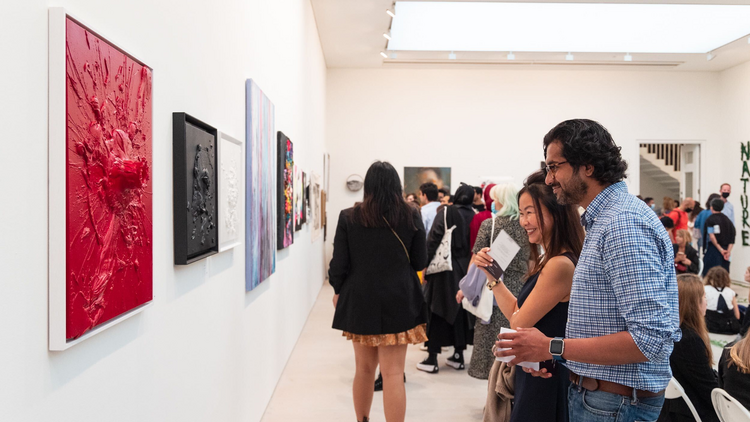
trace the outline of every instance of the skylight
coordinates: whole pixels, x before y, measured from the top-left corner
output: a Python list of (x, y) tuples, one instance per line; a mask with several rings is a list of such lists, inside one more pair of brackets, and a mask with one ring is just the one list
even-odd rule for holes
[(506, 51), (529, 52), (601, 52), (624, 53), (705, 53), (750, 34), (750, 5), (612, 4), (552, 3), (443, 2), (420, 2), (398, 1), (395, 6), (395, 14), (390, 35), (389, 50), (439, 51)]

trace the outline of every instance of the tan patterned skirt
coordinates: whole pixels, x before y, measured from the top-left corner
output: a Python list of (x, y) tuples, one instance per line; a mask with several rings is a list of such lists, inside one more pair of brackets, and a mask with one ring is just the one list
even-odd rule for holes
[(344, 336), (348, 339), (366, 346), (373, 347), (415, 344), (423, 343), (428, 340), (426, 332), (426, 324), (423, 324), (404, 332), (398, 333), (375, 335), (360, 335), (347, 332), (343, 332), (342, 336)]

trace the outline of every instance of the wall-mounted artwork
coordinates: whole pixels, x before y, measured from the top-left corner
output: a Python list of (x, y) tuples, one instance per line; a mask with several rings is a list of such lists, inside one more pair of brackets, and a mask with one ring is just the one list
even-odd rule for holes
[(185, 113), (177, 112), (173, 114), (173, 185), (174, 231), (174, 261), (176, 265), (185, 265), (198, 261), (218, 252), (218, 198), (217, 145), (218, 130)]
[(404, 167), (404, 196), (413, 193), (418, 195), (421, 184), (429, 182), (435, 183), (438, 187), (438, 189), (445, 188), (450, 191), (451, 187), (451, 167)]
[[(324, 155), (323, 182), (321, 186), (321, 189), (327, 192), (330, 192), (330, 154), (326, 153)], [(326, 199), (327, 202), (327, 196)]]
[(223, 252), (241, 244), (240, 223), (243, 217), (243, 207), (240, 201), (240, 194), (244, 177), (242, 142), (220, 131), (218, 137), (218, 172), (219, 176), (218, 187), (218, 206), (219, 252)]
[(294, 171), (293, 149), (293, 145), (290, 139), (280, 131), (278, 133), (278, 177), (277, 204), (278, 208), (277, 213), (277, 249), (281, 250), (292, 245), (294, 240), (293, 234), (294, 228), (294, 212), (293, 208), (294, 192), (293, 169)]
[(302, 224), (307, 224), (308, 220), (309, 208), (309, 188), (309, 178), (306, 172), (302, 172), (302, 181), (301, 190), (302, 194), (301, 215), (301, 220)]
[(309, 189), (310, 198), (309, 198), (311, 209), (311, 225), (312, 223), (311, 238), (314, 243), (320, 236), (322, 232), (321, 198), (321, 190), (320, 177), (319, 175), (312, 173)]
[(50, 350), (63, 350), (142, 311), (152, 300), (153, 255), (152, 250), (152, 69), (60, 8), (50, 8), (49, 13), (49, 344)]
[(304, 194), (302, 179), (302, 172), (298, 165), (294, 165), (294, 211), (295, 231), (300, 231), (302, 228), (303, 198)]
[(245, 196), (245, 243), (245, 281), (246, 291), (251, 291), (275, 272), (276, 236), (275, 214), (276, 210), (276, 172), (277, 144), (275, 126), (275, 109), (273, 104), (253, 80), (246, 80), (246, 152), (247, 178)]

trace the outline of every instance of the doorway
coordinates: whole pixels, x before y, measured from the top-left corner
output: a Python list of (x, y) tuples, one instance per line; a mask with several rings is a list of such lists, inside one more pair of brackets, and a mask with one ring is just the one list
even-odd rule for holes
[(644, 198), (650, 197), (655, 200), (657, 214), (662, 209), (665, 198), (681, 201), (685, 198), (690, 197), (701, 203), (701, 143), (697, 142), (661, 141), (639, 141), (640, 151), (640, 195)]

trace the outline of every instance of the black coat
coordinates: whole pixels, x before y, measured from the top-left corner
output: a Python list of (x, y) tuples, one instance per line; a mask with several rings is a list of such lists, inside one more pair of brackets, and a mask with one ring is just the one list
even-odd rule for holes
[[(699, 267), (700, 259), (697, 251), (690, 244), (686, 244), (685, 251), (686, 257), (692, 262), (687, 268), (686, 273), (696, 274), (697, 275), (699, 271)], [(679, 250), (679, 245), (673, 243), (674, 252), (674, 256), (676, 256)], [(681, 274), (678, 271), (677, 274)]]
[(432, 260), (441, 242), (446, 229), (444, 218), (446, 212), (447, 224), (450, 229), (455, 224), (456, 228), (451, 235), (451, 255), (453, 271), (447, 271), (425, 276), (426, 287), (425, 294), (430, 311), (445, 319), (448, 323), (452, 324), (462, 306), (456, 302), (456, 295), (459, 289), (458, 285), (461, 279), (466, 275), (471, 257), (470, 238), (470, 224), (475, 214), (471, 206), (451, 205), (439, 211), (436, 216), (429, 234), (427, 242), (427, 250), (428, 260)]
[[(684, 389), (703, 422), (719, 422), (718, 417), (715, 412), (711, 399), (711, 393), (714, 388), (718, 388), (718, 380), (706, 353), (705, 345), (699, 335), (691, 329), (682, 327), (682, 338), (679, 342), (674, 344), (674, 349), (670, 359), (670, 365), (674, 376)], [(683, 398), (666, 400), (660, 416), (659, 421), (690, 421), (694, 420), (690, 411)]]
[(417, 272), (426, 266), (426, 233), (418, 211), (412, 210), (413, 229), (405, 221), (393, 227), (408, 251), (411, 262), (398, 239), (388, 227), (376, 228), (367, 228), (353, 221), (352, 216), (353, 208), (341, 211), (335, 233), (333, 254), (329, 270), (329, 281), (336, 293), (340, 295), (333, 320), (333, 328), (360, 335), (374, 335), (404, 332), (427, 322), (427, 312)]
[(746, 408), (750, 408), (750, 374), (745, 374), (739, 371), (736, 365), (728, 365), (731, 360), (730, 355), (730, 351), (736, 342), (725, 345), (719, 363), (719, 386), (736, 399)]

